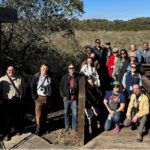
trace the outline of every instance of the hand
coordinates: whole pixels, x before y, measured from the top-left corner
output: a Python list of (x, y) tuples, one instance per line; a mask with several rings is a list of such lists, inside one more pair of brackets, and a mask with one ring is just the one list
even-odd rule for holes
[(135, 123), (136, 123), (138, 118), (136, 114), (132, 119), (132, 122)]
[(115, 66), (111, 66), (111, 69), (115, 68), (113, 67)]
[(113, 116), (115, 112), (115, 111), (110, 110), (109, 113), (109, 114), (112, 118)]
[(67, 100), (67, 99), (66, 95), (63, 99), (64, 101)]
[(127, 116), (127, 119), (131, 120), (131, 116)]

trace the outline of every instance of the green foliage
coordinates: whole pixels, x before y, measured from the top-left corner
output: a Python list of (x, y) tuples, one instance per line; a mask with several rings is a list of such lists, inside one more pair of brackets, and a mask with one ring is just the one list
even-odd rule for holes
[(141, 18), (138, 18), (126, 21), (118, 20), (111, 21), (104, 19), (96, 19), (80, 20), (76, 19), (72, 20), (72, 24), (76, 30), (93, 31), (103, 30), (110, 31), (135, 31), (146, 30), (150, 30), (150, 17), (144, 18), (145, 17)]
[(74, 42), (74, 32), (71, 25), (70, 20), (82, 15), (83, 11), (83, 2), (80, 0), (23, 0), (5, 0), (3, 6), (5, 7), (9, 7), (17, 9), (18, 15), (18, 23), (14, 24), (2, 24), (2, 41), (3, 57), (10, 56), (15, 59), (16, 62), (26, 64), (29, 66), (32, 66), (32, 64), (38, 64), (45, 59), (51, 66), (57, 61), (60, 59), (59, 54), (62, 58), (61, 49), (58, 52), (57, 45), (51, 44), (51, 39), (47, 39), (47, 37), (51, 38), (50, 37), (53, 33), (58, 32), (62, 32), (63, 30), (65, 36), (72, 39)]

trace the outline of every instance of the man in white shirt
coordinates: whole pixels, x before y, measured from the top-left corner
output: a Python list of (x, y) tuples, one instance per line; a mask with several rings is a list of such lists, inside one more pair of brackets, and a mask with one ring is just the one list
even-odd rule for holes
[(50, 99), (51, 93), (51, 79), (48, 74), (48, 65), (46, 64), (42, 64), (40, 68), (40, 72), (36, 73), (33, 77), (31, 81), (31, 91), (32, 99), (35, 100), (35, 113), (37, 128), (36, 127), (36, 132), (35, 134), (39, 135), (39, 136), (43, 134), (41, 133), (44, 133), (46, 129), (46, 122), (48, 109), (51, 102), (51, 97)]

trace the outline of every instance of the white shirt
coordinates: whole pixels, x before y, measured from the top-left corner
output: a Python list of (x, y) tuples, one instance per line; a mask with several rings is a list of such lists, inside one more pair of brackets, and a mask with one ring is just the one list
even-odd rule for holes
[[(38, 84), (37, 87), (37, 94), (41, 96), (51, 96), (51, 78), (49, 77), (46, 76), (48, 75), (44, 76), (41, 75), (39, 78)], [(43, 83), (44, 81), (44, 85)]]
[(96, 67), (94, 67), (90, 65), (86, 64), (84, 65), (83, 65), (80, 71), (80, 73), (84, 74), (86, 76), (92, 76), (94, 79), (94, 83), (98, 88), (100, 85), (100, 83), (99, 76), (95, 68)]

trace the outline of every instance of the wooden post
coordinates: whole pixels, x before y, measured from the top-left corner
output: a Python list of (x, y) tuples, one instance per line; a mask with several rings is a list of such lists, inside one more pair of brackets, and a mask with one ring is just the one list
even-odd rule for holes
[(78, 134), (77, 132), (78, 136), (78, 145), (80, 146), (84, 145), (85, 139), (85, 101), (86, 97), (85, 92), (86, 94), (85, 87), (85, 76), (84, 76), (80, 78), (79, 81), (79, 93), (78, 108)]
[(0, 75), (2, 75), (2, 74), (3, 70), (2, 72), (3, 62), (3, 58), (2, 45), (2, 23), (0, 21), (0, 69), (1, 67), (0, 71)]

